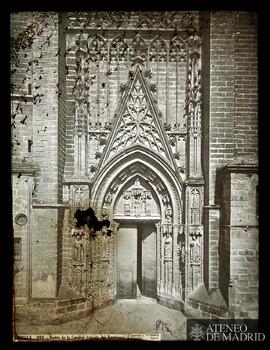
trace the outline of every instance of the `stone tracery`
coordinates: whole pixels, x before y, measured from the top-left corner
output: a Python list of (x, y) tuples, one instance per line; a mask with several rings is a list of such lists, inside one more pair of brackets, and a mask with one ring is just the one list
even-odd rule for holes
[(117, 133), (115, 137), (111, 152), (116, 153), (122, 150), (132, 144), (141, 143), (151, 148), (160, 153), (164, 154), (164, 149), (152, 115), (149, 109), (149, 107), (141, 84), (138, 79), (134, 85), (134, 90), (130, 94), (127, 103), (127, 109), (123, 116)]

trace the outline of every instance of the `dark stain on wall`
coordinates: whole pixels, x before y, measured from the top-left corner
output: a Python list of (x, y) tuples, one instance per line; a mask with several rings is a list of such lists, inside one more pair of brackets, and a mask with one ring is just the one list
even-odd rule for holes
[(86, 210), (82, 210), (78, 209), (74, 214), (74, 218), (76, 222), (75, 227), (79, 228), (85, 225), (87, 225), (90, 231), (91, 236), (95, 238), (97, 230), (98, 231), (102, 231), (103, 235), (111, 236), (112, 235), (112, 231), (110, 228), (110, 221), (108, 220), (98, 220), (93, 209), (90, 207)]

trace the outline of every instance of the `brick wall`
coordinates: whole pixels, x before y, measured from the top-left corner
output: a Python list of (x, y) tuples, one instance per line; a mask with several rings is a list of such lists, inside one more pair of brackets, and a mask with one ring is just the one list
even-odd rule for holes
[[(12, 13), (11, 18), (11, 34), (14, 44), (14, 58), (12, 62), (11, 80), (14, 86), (12, 100), (12, 130), (13, 152), (12, 159), (13, 167), (17, 172), (15, 178), (17, 182), (24, 178), (25, 171), (31, 171), (32, 167), (36, 169), (32, 185), (32, 179), (28, 177), (30, 198), (19, 191), (17, 183), (13, 183), (13, 191), (14, 201), (27, 201), (26, 208), (31, 211), (28, 224), (31, 229), (25, 234), (31, 242), (30, 247), (25, 238), (22, 239), (23, 260), (32, 262), (29, 266), (24, 266), (25, 274), (29, 273), (33, 276), (23, 280), (23, 287), (19, 282), (20, 293), (26, 293), (30, 289), (29, 296), (50, 298), (55, 296), (60, 283), (62, 257), (61, 252), (61, 235), (63, 216), (57, 207), (40, 206), (31, 210), (32, 195), (34, 203), (49, 203), (54, 205), (62, 201), (62, 179), (64, 167), (65, 147), (65, 40), (63, 40), (65, 21), (61, 20), (58, 31), (58, 15), (54, 13), (33, 13)], [(15, 238), (19, 227), (14, 223)], [(20, 272), (18, 276), (23, 276), (24, 272)], [(14, 214), (18, 211), (14, 209)], [(41, 294), (40, 289), (44, 290)]]
[(64, 171), (66, 148), (65, 150), (66, 144), (66, 62), (66, 58), (65, 54), (66, 50), (66, 41), (65, 32), (66, 22), (66, 18), (64, 14), (59, 14), (58, 44), (58, 77), (58, 116), (58, 200), (60, 204), (63, 200), (63, 195), (62, 184)]
[(72, 37), (67, 33), (66, 40), (66, 45), (67, 49), (66, 56), (66, 63), (68, 70), (66, 77), (66, 149), (65, 172), (65, 176), (70, 177), (73, 175), (74, 155), (74, 118), (75, 110), (73, 93), (76, 80), (75, 49), (69, 51), (71, 44)]
[(57, 247), (57, 237), (58, 233), (57, 216), (57, 209), (53, 208), (33, 208), (33, 229), (31, 237), (31, 271), (32, 281), (31, 296), (34, 298), (52, 298), (56, 297), (57, 285), (57, 258), (58, 254)]
[(29, 100), (24, 102), (19, 98), (13, 97), (11, 103), (11, 121), (12, 141), (11, 145), (12, 153), (12, 158), (13, 164), (18, 164), (30, 166), (33, 164), (33, 148), (32, 144), (33, 140), (33, 131), (32, 126), (33, 122), (33, 118), (32, 114), (33, 108), (32, 102)]
[(219, 245), (219, 210), (214, 207), (219, 201), (220, 190), (216, 176), (217, 170), (230, 163), (253, 163), (258, 161), (257, 156), (258, 147), (257, 142), (257, 61), (256, 14), (244, 12), (229, 12), (219, 11), (201, 15), (201, 22), (203, 41), (202, 52), (202, 68), (203, 86), (202, 97), (203, 131), (204, 137), (202, 150), (204, 175), (206, 188), (205, 204), (209, 207), (205, 209), (205, 282), (209, 289), (218, 287), (220, 270), (218, 249)]
[[(11, 60), (11, 92), (15, 94), (20, 94), (24, 93), (26, 94), (31, 93), (32, 77), (32, 59), (33, 55), (31, 47), (32, 38), (36, 36), (35, 32), (41, 30), (37, 21), (33, 22), (33, 13), (27, 12), (22, 12), (20, 13), (12, 13), (10, 17), (10, 32), (12, 45), (11, 46), (11, 57), (13, 57)], [(28, 30), (29, 35), (24, 32)], [(30, 85), (30, 90), (29, 87), (29, 83)], [(14, 49), (13, 51), (12, 46)]]
[(47, 13), (48, 17), (46, 19), (47, 25), (43, 33), (35, 39), (32, 47), (32, 51), (35, 58), (38, 59), (38, 63), (33, 70), (33, 90), (43, 96), (33, 104), (33, 162), (38, 168), (36, 185), (36, 189), (33, 198), (35, 202), (57, 202), (58, 198), (58, 91), (57, 87), (58, 81), (58, 29), (57, 25), (58, 17), (55, 13)]
[(70, 227), (70, 212), (69, 208), (65, 208), (63, 212), (63, 229), (62, 234), (58, 236), (60, 243), (59, 241), (58, 250), (61, 244), (61, 261), (59, 255), (58, 264), (58, 284), (57, 282), (58, 290), (58, 297), (61, 301), (69, 298), (69, 283), (72, 278), (72, 269), (69, 267), (72, 266), (72, 253), (71, 255), (72, 247), (72, 238), (69, 227)]
[[(13, 52), (11, 82), (13, 86), (13, 112), (12, 119), (14, 162), (28, 163), (33, 160), (33, 165), (38, 168), (36, 186), (33, 199), (38, 202), (57, 202), (58, 198), (58, 163), (58, 93), (57, 89), (58, 77), (58, 15), (53, 13), (20, 12), (11, 14), (11, 32)], [(29, 147), (28, 142), (32, 143)]]
[(258, 285), (259, 281), (258, 260), (258, 245), (259, 241), (258, 230), (258, 223), (256, 215), (256, 187), (258, 183), (258, 174), (232, 174), (231, 185), (232, 190), (231, 205), (231, 225), (236, 227), (231, 229), (231, 277), (235, 286), (234, 300), (232, 300), (232, 305), (236, 316), (254, 318), (258, 318)]
[[(32, 93), (32, 74), (33, 54), (31, 49), (29, 37), (34, 36), (34, 30), (38, 30), (38, 24), (33, 21), (33, 14), (25, 12), (27, 13), (21, 13), (11, 14), (10, 22), (11, 26), (10, 30), (11, 40), (11, 92), (13, 95), (11, 99), (11, 116), (12, 148), (12, 157), (13, 163), (32, 164), (32, 154), (28, 150), (28, 139), (31, 143), (33, 139), (32, 132), (32, 99), (30, 96)], [(30, 32), (29, 36), (24, 35), (26, 31)], [(22, 94), (24, 96), (28, 95), (29, 97), (21, 98)]]
[[(60, 301), (47, 299), (39, 300), (32, 301), (31, 304), (23, 305), (18, 306), (16, 310), (16, 321), (20, 321), (21, 320), (30, 322), (33, 324), (45, 325), (62, 324), (63, 322), (74, 321), (74, 320), (89, 316), (93, 313), (93, 304), (91, 299), (87, 300), (83, 298), (75, 298), (71, 300), (62, 300)], [(15, 332), (19, 335), (18, 328)], [(106, 303), (107, 306), (110, 303)], [(15, 324), (15, 330), (16, 328), (16, 323)]]
[(215, 204), (215, 183), (216, 169), (233, 160), (234, 150), (234, 136), (232, 131), (234, 130), (234, 41), (235, 29), (234, 31), (235, 16), (235, 12), (217, 12), (211, 13), (210, 32), (210, 120), (209, 141), (210, 145), (209, 156), (210, 160), (209, 171), (210, 184), (209, 191), (209, 204)]
[(235, 15), (235, 45), (234, 49), (235, 73), (235, 100), (234, 123), (235, 131), (234, 140), (235, 156), (246, 161), (252, 161), (257, 159), (258, 147), (258, 87), (258, 66), (257, 43), (257, 18), (255, 13), (250, 13), (240, 12)]
[(220, 263), (221, 267), (220, 276), (220, 284), (221, 290), (232, 312), (236, 318), (256, 318), (258, 315), (258, 285), (259, 281), (258, 270), (258, 243), (259, 239), (258, 232), (257, 201), (257, 196), (258, 176), (256, 168), (249, 166), (227, 167), (221, 172), (223, 181), (223, 193), (222, 218), (220, 248), (222, 255), (220, 255)]
[(81, 318), (86, 316), (90, 314), (93, 308), (92, 302), (83, 298), (80, 298), (76, 299), (62, 301), (59, 301), (55, 310), (56, 317), (60, 318), (63, 321), (73, 320), (77, 318)]
[(205, 62), (204, 69), (209, 70), (210, 81), (209, 102), (209, 131), (207, 137), (209, 137), (209, 169), (204, 170), (209, 172), (209, 204), (215, 204), (215, 182), (216, 170), (226, 164), (235, 161), (240, 162), (243, 160), (247, 162), (255, 162), (258, 149), (257, 138), (257, 114), (258, 110), (257, 103), (257, 59), (256, 14), (243, 12), (216, 12), (210, 14), (210, 50), (209, 65)]
[[(30, 294), (29, 277), (29, 254), (31, 218), (31, 195), (33, 187), (33, 178), (28, 174), (32, 172), (33, 160), (33, 109), (32, 86), (32, 76), (33, 54), (31, 48), (32, 39), (41, 27), (34, 19), (32, 13), (23, 12), (25, 13), (12, 13), (10, 19), (11, 26), (10, 30), (11, 40), (11, 128), (12, 169), (13, 171), (12, 178), (12, 184), (13, 198), (12, 205), (14, 250), (13, 254), (14, 262), (14, 292), (16, 299), (16, 312), (20, 309), (21, 305), (27, 302)], [(24, 225), (20, 225), (16, 218), (20, 214), (26, 215), (27, 221)], [(25, 169), (28, 169), (26, 174)]]
[[(204, 155), (203, 164), (203, 170), (205, 179), (206, 189), (205, 206), (215, 205), (216, 177), (216, 170), (233, 159), (234, 146), (233, 142), (234, 102), (234, 12), (216, 12), (209, 15), (201, 15), (201, 22), (203, 39), (202, 54), (202, 58), (203, 96), (202, 94), (203, 104), (202, 110), (203, 116), (203, 147), (202, 154)], [(209, 291), (210, 289), (218, 287), (219, 263), (218, 251), (219, 229), (219, 212), (217, 208), (207, 208), (205, 211), (204, 223), (205, 221), (205, 269), (205, 283)]]
[[(27, 301), (29, 293), (28, 287), (29, 271), (29, 242), (30, 220), (30, 206), (31, 200), (30, 196), (32, 185), (32, 179), (30, 176), (23, 174), (14, 174), (12, 177), (12, 187), (14, 196), (13, 205), (13, 220), (14, 240), (20, 239), (20, 241), (15, 252), (15, 243), (14, 246), (14, 272), (15, 294), (18, 305)], [(15, 220), (19, 214), (26, 214), (27, 222), (21, 226), (20, 221)]]

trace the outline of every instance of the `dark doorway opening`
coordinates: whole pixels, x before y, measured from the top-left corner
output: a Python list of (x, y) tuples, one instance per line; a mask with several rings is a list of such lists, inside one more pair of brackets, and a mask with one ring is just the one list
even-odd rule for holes
[(136, 223), (122, 223), (119, 230), (118, 239), (118, 298), (124, 298), (129, 299), (136, 298), (142, 295), (148, 297), (156, 299), (157, 295), (157, 278), (156, 273), (157, 257), (156, 234), (155, 222), (138, 222)]
[(137, 247), (138, 247), (137, 270), (137, 281), (139, 290), (141, 295), (153, 298), (156, 298), (157, 294), (156, 263), (157, 265), (156, 256), (156, 228), (154, 223), (143, 223), (138, 226), (138, 235), (137, 233), (138, 240)]

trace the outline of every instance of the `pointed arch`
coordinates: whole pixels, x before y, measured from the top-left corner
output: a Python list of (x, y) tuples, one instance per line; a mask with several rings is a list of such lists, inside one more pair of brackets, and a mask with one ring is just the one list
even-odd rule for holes
[(158, 35), (150, 42), (149, 47), (149, 61), (162, 61), (166, 62), (167, 58), (167, 46), (165, 40)]
[(170, 42), (169, 46), (169, 50), (170, 54), (169, 57), (170, 61), (175, 62), (184, 62), (186, 61), (187, 53), (187, 45), (185, 41), (180, 37), (179, 36), (175, 36)]
[(130, 45), (129, 50), (129, 58), (131, 62), (136, 56), (140, 56), (143, 60), (146, 60), (147, 58), (147, 44), (144, 38), (139, 34), (137, 34), (133, 39)]
[(101, 167), (110, 159), (116, 156), (120, 151), (123, 152), (128, 148), (139, 144), (154, 151), (157, 157), (162, 156), (175, 170), (177, 167), (169, 146), (162, 121), (162, 117), (158, 111), (153, 94), (150, 90), (150, 87), (138, 65), (135, 70), (134, 75), (122, 97), (121, 102), (115, 114), (116, 118), (114, 123), (113, 130), (110, 136), (99, 165)]
[(125, 181), (127, 177), (131, 177), (135, 173), (141, 174), (145, 178), (152, 187), (154, 187), (161, 197), (168, 193), (173, 207), (174, 217), (174, 222), (179, 224), (182, 216), (182, 200), (181, 196), (183, 183), (176, 173), (161, 157), (158, 159), (155, 153), (150, 150), (146, 150), (143, 146), (138, 145), (124, 152), (119, 154), (113, 159), (108, 162), (97, 174), (93, 182), (92, 195), (91, 194), (92, 204), (98, 211), (103, 207), (105, 198), (107, 193), (110, 192), (113, 197), (121, 185)]
[(98, 33), (92, 40), (88, 42), (88, 51), (91, 61), (103, 60), (107, 59), (108, 53), (107, 41), (100, 35)]
[(127, 61), (127, 57), (128, 53), (127, 51), (128, 45), (126, 41), (123, 37), (123, 35), (117, 34), (112, 40), (109, 46), (109, 57), (110, 61)]

